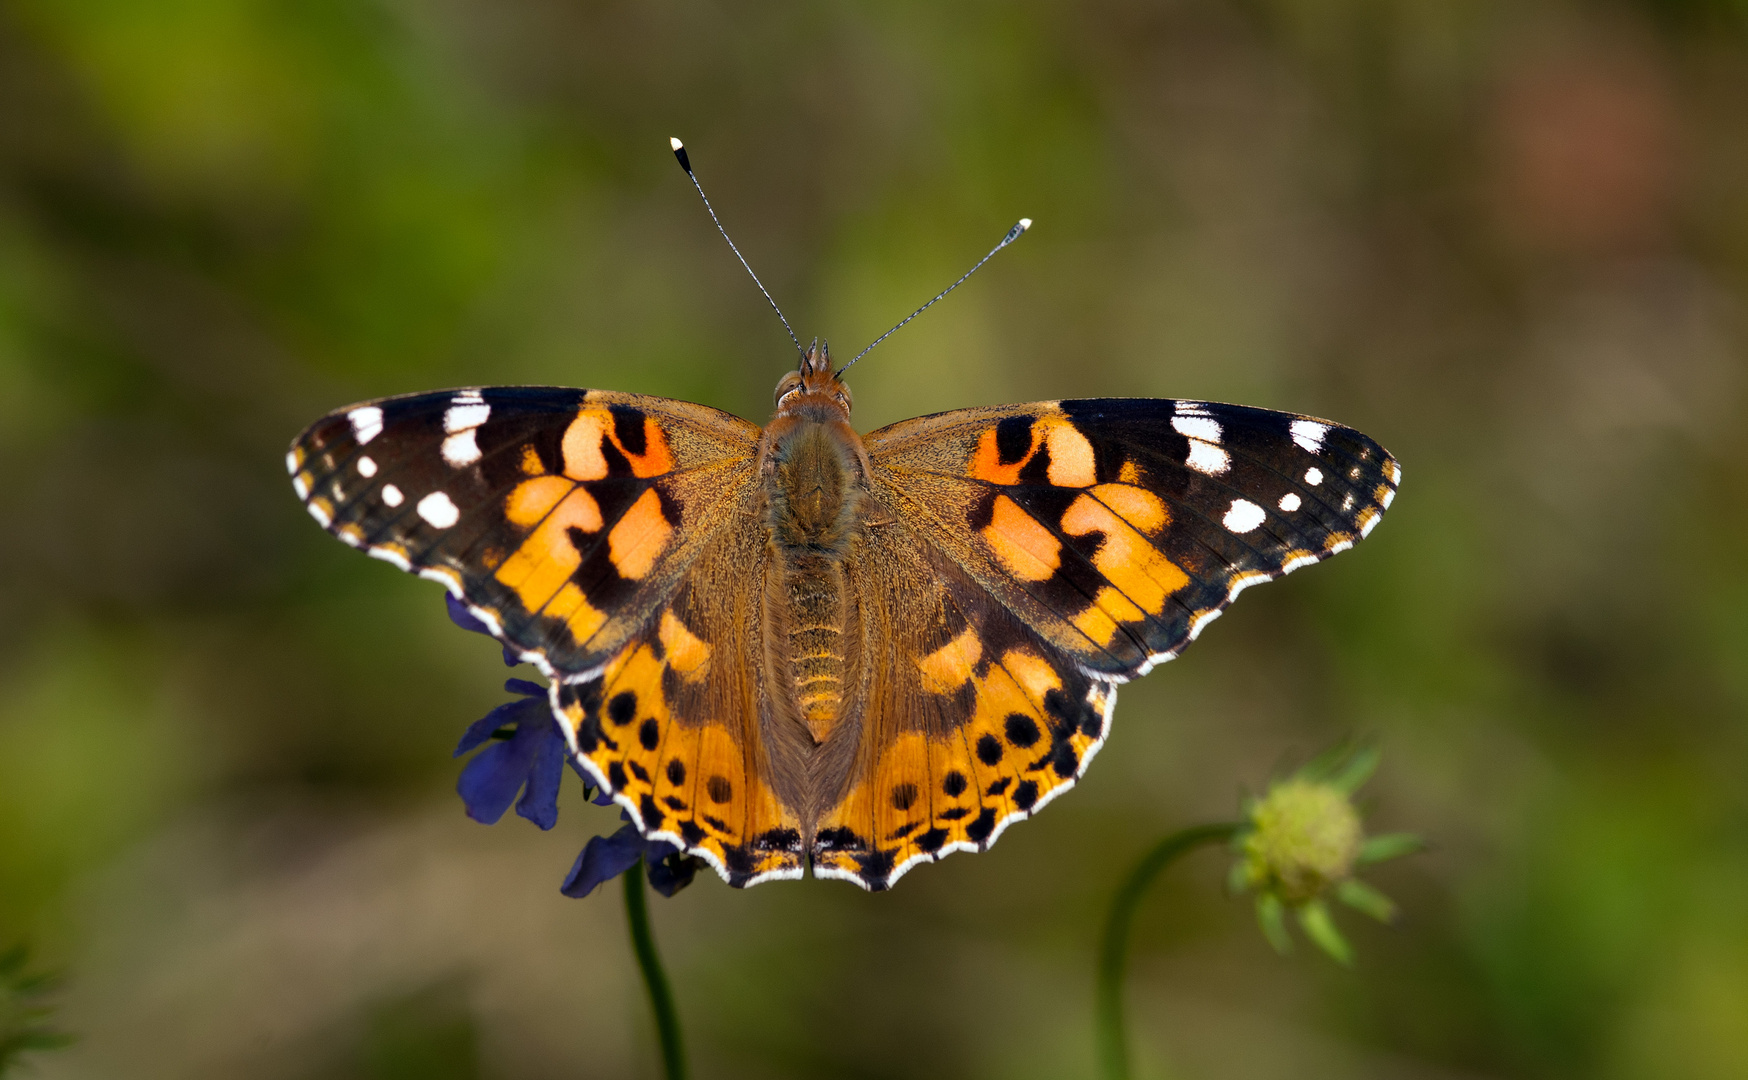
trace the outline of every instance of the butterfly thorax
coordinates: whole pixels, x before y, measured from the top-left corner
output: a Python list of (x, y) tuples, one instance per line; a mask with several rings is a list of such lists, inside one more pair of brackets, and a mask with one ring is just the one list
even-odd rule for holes
[(865, 490), (865, 448), (849, 422), (849, 394), (830, 372), (829, 355), (822, 350), (805, 355), (800, 369), (779, 384), (779, 407), (762, 440), (761, 461), (772, 572), (765, 601), (771, 682), (791, 696), (795, 713), (815, 746), (825, 743), (840, 717), (851, 666), (849, 643), (854, 610), (844, 564), (860, 528), (860, 509)]

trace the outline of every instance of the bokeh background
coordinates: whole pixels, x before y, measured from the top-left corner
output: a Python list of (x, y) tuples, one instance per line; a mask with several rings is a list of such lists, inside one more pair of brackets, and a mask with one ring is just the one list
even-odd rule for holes
[(703, 213), (665, 143), (681, 135), (725, 220), (800, 332), (853, 352), (961, 271), (1024, 214), (1033, 232), (855, 370), (861, 426), (977, 403), (1108, 394), (1222, 399), (1326, 415), (1372, 433), (1405, 463), (1404, 489), (1381, 529), (1349, 556), (1247, 596), (1183, 658), (1124, 690), (1113, 737), (1081, 788), (983, 854), (920, 868), (882, 897), (829, 881), (730, 890), (711, 877), (654, 910), (700, 1077), (1054, 1077), (1090, 1074), (1093, 948), (1103, 904), (1133, 857), (1168, 829), (1234, 815), (1239, 797), (1346, 735), (1375, 737), (1386, 759), (1369, 792), (1373, 829), (1421, 831), (1436, 847), (1372, 875), (1406, 910), (1394, 929), (1346, 918), (1360, 966), (1272, 954), (1211, 852), (1173, 871), (1142, 909), (1132, 988), (1141, 1069), (1147, 1077), (1718, 1078), (1748, 1076), (1748, 62), (1748, 6), (1740, 0), (1218, 0), (809, 4), (508, 0), (4, 0), (0, 30), (0, 944), (23, 939), (66, 978), (58, 1021), (80, 1044), (37, 1060), (42, 1078), (648, 1078), (659, 1065), (614, 890), (573, 902), (556, 889), (583, 840), (618, 823), (569, 786), (556, 830), (465, 820), (449, 752), (463, 727), (503, 698), (497, 649), (448, 625), (438, 590), (332, 543), (296, 505), (282, 468), (289, 437), (323, 411), (370, 396), (463, 384), (549, 382), (685, 397), (763, 420), (791, 347)]

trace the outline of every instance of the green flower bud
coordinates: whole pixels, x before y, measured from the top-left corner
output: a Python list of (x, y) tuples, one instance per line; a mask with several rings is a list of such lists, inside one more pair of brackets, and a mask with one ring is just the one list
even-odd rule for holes
[(1273, 893), (1291, 908), (1301, 906), (1350, 875), (1363, 841), (1360, 817), (1345, 793), (1332, 785), (1294, 778), (1274, 786), (1264, 798), (1255, 803), (1250, 812), (1251, 827), (1242, 844), (1247, 885), (1261, 892)]
[(1346, 905), (1383, 922), (1393, 919), (1396, 907), (1386, 896), (1352, 876), (1357, 868), (1420, 850), (1421, 840), (1405, 833), (1366, 838), (1352, 795), (1379, 763), (1374, 748), (1337, 747), (1284, 780), (1273, 784), (1262, 798), (1247, 804), (1247, 823), (1236, 839), (1240, 859), (1232, 866), (1231, 883), (1234, 891), (1252, 890), (1256, 893), (1258, 922), (1270, 944), (1283, 953), (1292, 946), (1285, 919), (1290, 911), (1308, 937), (1326, 953), (1343, 964), (1352, 964), (1353, 952), (1335, 925), (1325, 897), (1332, 895)]

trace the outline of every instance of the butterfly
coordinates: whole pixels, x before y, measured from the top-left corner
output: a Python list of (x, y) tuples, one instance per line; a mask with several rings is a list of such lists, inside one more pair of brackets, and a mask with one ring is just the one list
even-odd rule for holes
[(851, 391), (816, 344), (777, 385), (775, 415), (765, 428), (709, 407), (655, 396), (550, 387), (470, 388), (387, 398), (334, 411), (298, 435), (286, 459), (296, 492), (322, 527), (347, 544), (445, 586), (513, 652), (540, 668), (575, 763), (623, 808), (640, 832), (702, 858), (735, 887), (814, 874), (884, 890), (916, 863), (990, 846), (1010, 823), (1028, 817), (1076, 783), (1108, 735), (1118, 685), (1177, 655), (1246, 588), (1344, 551), (1375, 528), (1401, 481), (1398, 462), (1363, 433), (1309, 416), (1188, 400), (1088, 399), (966, 409), (906, 420), (861, 437), (850, 424)]

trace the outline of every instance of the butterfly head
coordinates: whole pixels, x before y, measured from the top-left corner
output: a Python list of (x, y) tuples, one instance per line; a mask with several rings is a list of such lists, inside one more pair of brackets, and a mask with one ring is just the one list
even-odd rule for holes
[(777, 415), (805, 415), (820, 419), (848, 419), (852, 404), (849, 387), (833, 373), (828, 345), (817, 341), (802, 354), (797, 370), (784, 375), (775, 391)]

